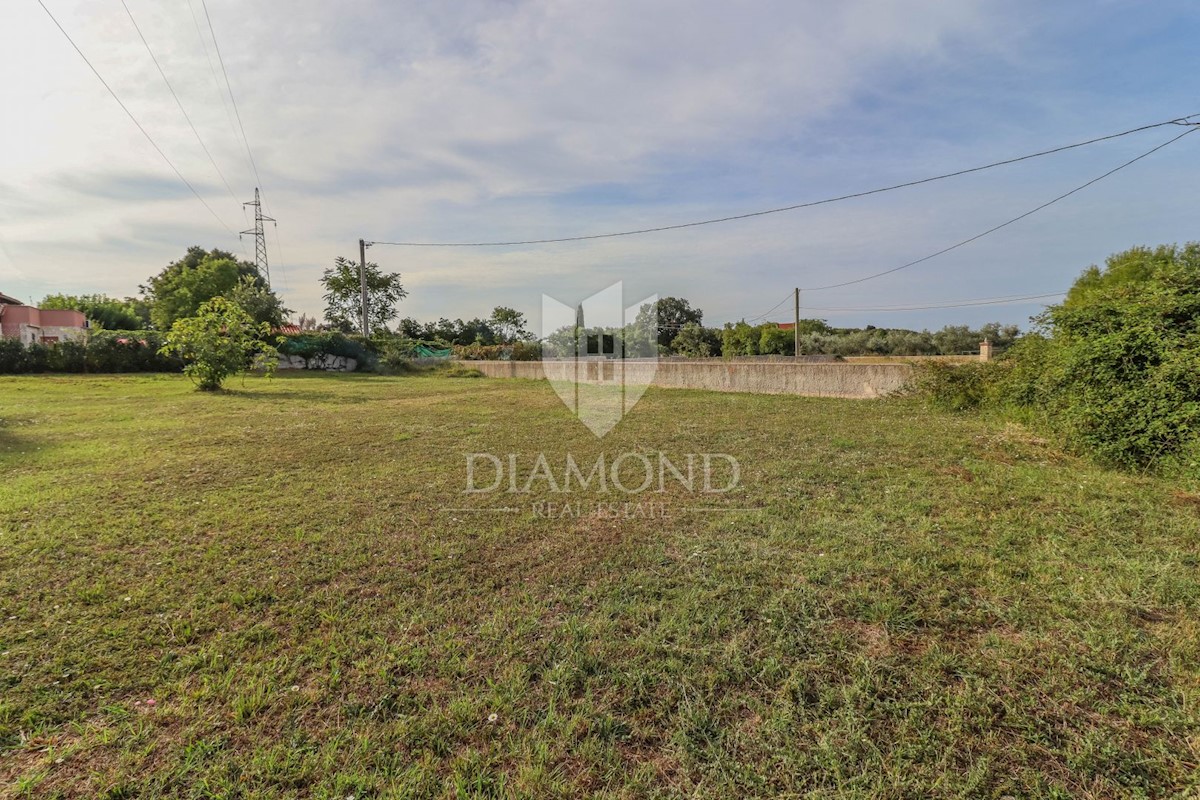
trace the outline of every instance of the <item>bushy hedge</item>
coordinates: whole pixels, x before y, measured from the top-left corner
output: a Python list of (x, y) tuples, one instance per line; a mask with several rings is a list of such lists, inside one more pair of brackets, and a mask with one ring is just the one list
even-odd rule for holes
[(160, 355), (158, 351), (162, 344), (162, 335), (154, 331), (101, 331), (91, 335), (86, 342), (65, 341), (49, 344), (35, 343), (26, 345), (14, 339), (0, 339), (0, 374), (17, 374), (51, 372), (61, 373), (174, 372), (182, 371), (182, 362), (177, 358)]
[(360, 369), (369, 367), (375, 361), (375, 349), (371, 342), (360, 336), (351, 336), (338, 332), (315, 332), (287, 335), (277, 348), (282, 355), (292, 355), (307, 358), (327, 356), (338, 356), (355, 359), (359, 364)]
[(996, 362), (979, 362), (957, 363), (930, 360), (914, 362), (914, 373), (908, 387), (910, 392), (925, 398), (934, 406), (942, 410), (959, 412), (977, 409), (994, 401), (998, 391), (999, 369)]
[(500, 360), (523, 361), (539, 361), (542, 356), (541, 344), (537, 342), (519, 341), (510, 344), (484, 345), (483, 344), (453, 345), (453, 358), (465, 360)]
[(1051, 307), (1037, 320), (1039, 331), (1022, 339), (1001, 360), (988, 364), (945, 365), (919, 364), (913, 385), (937, 406), (959, 410), (986, 406), (1012, 412), (1058, 436), (1070, 448), (1093, 456), (1103, 463), (1129, 469), (1172, 467), (1200, 476), (1200, 243), (1183, 247), (1139, 248), (1111, 257), (1105, 270), (1089, 269), (1063, 304)]
[(158, 331), (102, 331), (90, 337), (87, 343), (87, 371), (108, 373), (115, 372), (181, 372), (183, 365), (178, 357), (160, 355), (159, 351), (164, 343), (164, 335)]

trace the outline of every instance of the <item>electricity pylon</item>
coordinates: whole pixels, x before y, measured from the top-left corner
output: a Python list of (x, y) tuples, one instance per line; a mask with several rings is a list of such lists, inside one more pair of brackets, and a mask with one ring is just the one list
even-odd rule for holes
[(256, 266), (270, 289), (270, 279), (267, 247), (263, 223), (269, 221), (277, 225), (276, 219), (263, 215), (259, 189), (255, 187), (254, 202), (247, 202), (242, 205), (254, 207), (255, 213), (255, 227), (251, 230), (242, 231), (240, 235), (251, 235), (255, 236), (256, 256)]

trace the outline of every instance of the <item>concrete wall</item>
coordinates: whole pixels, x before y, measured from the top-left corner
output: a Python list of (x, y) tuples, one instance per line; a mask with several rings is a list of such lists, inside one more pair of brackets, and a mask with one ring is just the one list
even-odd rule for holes
[(626, 384), (648, 383), (657, 387), (765, 394), (787, 394), (864, 399), (884, 396), (902, 388), (911, 374), (912, 365), (902, 363), (880, 364), (821, 364), (780, 362), (748, 363), (608, 361), (581, 361), (576, 369), (574, 362), (459, 361), (461, 365), (479, 370), (489, 377), (550, 378), (554, 380), (577, 380), (584, 383), (606, 383), (619, 378), (623, 363)]

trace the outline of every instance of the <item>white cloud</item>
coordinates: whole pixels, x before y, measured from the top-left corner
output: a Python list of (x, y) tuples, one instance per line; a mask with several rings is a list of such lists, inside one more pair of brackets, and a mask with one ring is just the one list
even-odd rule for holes
[[(860, 121), (872, 118), (856, 101), (902, 106), (928, 96), (877, 97), (907, 74), (940, 85), (984, 57), (1018, 69), (1025, 33), (1017, 12), (987, 2), (763, 2), (759, 3), (497, 2), (422, 3), (210, 0), (209, 7), (284, 250), (272, 273), (291, 307), (319, 311), (318, 272), (337, 255), (355, 256), (358, 237), (425, 240), (541, 236), (626, 228), (712, 216), (886, 182), (887, 131), (846, 126), (848, 139), (830, 136), (840, 114)], [(0, 40), (0, 71), (23, 78), (0, 83), (0, 106), (11, 112), (0, 133), (0, 285), (37, 293), (65, 289), (126, 294), (191, 244), (237, 248), (238, 244), (175, 179), (36, 4), (9, 5)], [(687, 294), (720, 319), (755, 309), (821, 264), (851, 270), (887, 242), (899, 255), (946, 243), (941, 232), (995, 217), (955, 189), (923, 195), (932, 202), (953, 203), (946, 218), (913, 219), (903, 198), (681, 234), (514, 252), (374, 249), (370, 257), (405, 273), (412, 292), (404, 313), (427, 317), (483, 315), (496, 301), (531, 309), (542, 291), (587, 294), (601, 273), (661, 294)], [(202, 44), (207, 32), (199, 5), (200, 36), (186, 2), (127, 1), (238, 197), (231, 199), (180, 116), (119, 4), (45, 0), (97, 67), (233, 231), (247, 227), (239, 201), (251, 199), (254, 179)], [(905, 177), (947, 158), (969, 158), (979, 144), (951, 135), (904, 152), (898, 169)], [(595, 196), (601, 187), (621, 187), (631, 201), (605, 204)], [(683, 180), (704, 190), (679, 195)], [(1009, 128), (995, 148), (1020, 136)], [(941, 291), (915, 280), (913, 290)], [(866, 291), (863, 305), (880, 303)]]

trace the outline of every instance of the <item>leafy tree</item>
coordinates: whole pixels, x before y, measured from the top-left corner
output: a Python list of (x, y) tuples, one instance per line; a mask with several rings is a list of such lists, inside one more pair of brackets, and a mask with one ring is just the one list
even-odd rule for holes
[(761, 333), (754, 327), (742, 320), (735, 324), (727, 323), (722, 332), (722, 354), (727, 357), (757, 355)]
[(660, 298), (656, 303), (647, 303), (640, 307), (635, 324), (641, 329), (651, 325), (656, 328), (658, 345), (668, 349), (675, 337), (685, 324), (692, 323), (701, 324), (703, 315), (701, 310), (692, 308), (688, 300), (672, 297)]
[(285, 318), (291, 313), (290, 309), (284, 307), (280, 298), (263, 284), (249, 276), (243, 276), (231, 290), (224, 294), (227, 298), (247, 312), (255, 322), (267, 324), (276, 329), (283, 324)]
[(525, 329), (526, 321), (525, 315), (511, 308), (498, 306), (494, 310), (488, 324), (501, 343), (509, 343), (519, 340), (525, 340), (532, 338), (530, 333)]
[[(347, 332), (357, 330), (361, 325), (361, 287), (358, 262), (339, 257), (335, 259), (334, 267), (324, 270), (321, 281), (326, 291), (324, 298), (326, 303), (325, 318), (334, 328)], [(400, 273), (383, 273), (377, 264), (368, 261), (365, 267), (368, 304), (368, 326), (371, 332), (387, 332), (387, 323), (396, 316), (396, 304), (408, 295), (402, 286)]]
[(275, 347), (265, 341), (272, 329), (268, 322), (256, 322), (246, 311), (224, 297), (216, 297), (201, 304), (195, 316), (175, 320), (160, 352), (165, 355), (176, 354), (184, 361), (184, 372), (195, 380), (201, 391), (214, 391), (220, 388), (226, 378), (243, 371), (252, 365), (259, 366), (271, 375), (275, 371), (279, 354)]
[[(452, 344), (466, 345), (471, 344), (489, 345), (501, 342), (492, 321), (474, 318), (465, 322), (456, 320), (459, 330), (457, 338), (451, 341)], [(529, 337), (523, 330), (519, 331), (524, 335), (512, 341), (519, 341)]]
[(73, 310), (81, 312), (92, 322), (107, 330), (137, 330), (143, 328), (145, 324), (134, 301), (128, 300), (123, 301), (102, 294), (80, 295), (76, 296), (58, 294), (45, 297), (38, 306), (49, 309)]
[(422, 339), (424, 335), (424, 326), (416, 319), (412, 317), (405, 317), (397, 324), (397, 333), (406, 338), (416, 340)]
[(682, 326), (673, 339), (671, 347), (672, 351), (678, 355), (695, 358), (711, 357), (720, 354), (721, 346), (721, 339), (718, 332), (693, 322), (689, 322)]
[(442, 318), (434, 322), (423, 323), (413, 318), (404, 318), (398, 324), (397, 329), (399, 334), (411, 340), (438, 343), (445, 345), (492, 345), (500, 341), (494, 329), (492, 321), (475, 318), (467, 321)]
[[(141, 288), (151, 307), (150, 314), (154, 327), (160, 330), (168, 330), (176, 320), (194, 315), (204, 302), (218, 296), (228, 296), (237, 289), (240, 281), (246, 278), (269, 293), (264, 279), (259, 273), (255, 265), (245, 261), (239, 261), (229, 252), (217, 249), (206, 251), (202, 247), (192, 246), (182, 259), (170, 264)], [(257, 322), (273, 323), (271, 304), (258, 304), (251, 312), (263, 310), (266, 316)]]
[(131, 313), (139, 320), (139, 324), (133, 329), (148, 329), (152, 327), (152, 320), (151, 316), (152, 304), (146, 297), (127, 297), (125, 300)]
[(1070, 289), (1064, 301), (1066, 307), (1085, 303), (1089, 296), (1108, 288), (1125, 285), (1137, 285), (1153, 280), (1155, 276), (1171, 268), (1192, 245), (1182, 249), (1175, 245), (1162, 245), (1155, 248), (1135, 247), (1109, 257), (1102, 269), (1093, 264), (1083, 272)]
[(761, 332), (759, 338), (758, 353), (765, 355), (771, 354), (778, 355), (795, 355), (795, 335), (793, 330), (784, 330), (776, 323), (768, 323), (760, 326)]
[(802, 336), (806, 334), (814, 333), (825, 334), (831, 333), (833, 329), (823, 320), (819, 319), (805, 318), (799, 319), (799, 330)]

